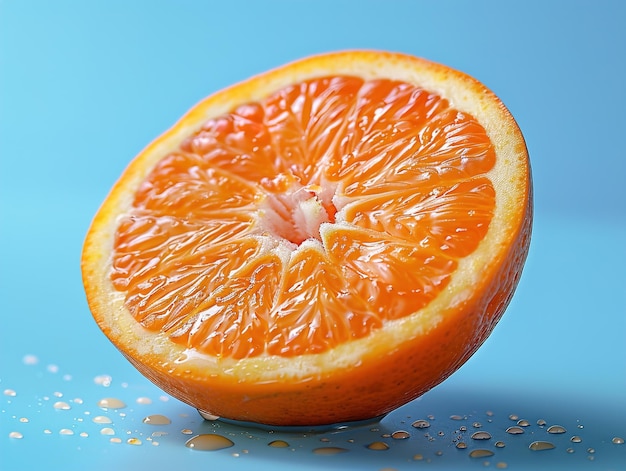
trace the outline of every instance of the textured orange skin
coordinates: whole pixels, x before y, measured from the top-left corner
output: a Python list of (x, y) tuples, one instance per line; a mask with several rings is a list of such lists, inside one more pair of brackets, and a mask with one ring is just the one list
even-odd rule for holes
[[(104, 332), (139, 371), (165, 391), (198, 409), (231, 419), (274, 425), (309, 426), (366, 419), (381, 416), (419, 396), (440, 383), (456, 370), (482, 345), (501, 317), (509, 303), (518, 283), (529, 248), (532, 223), (532, 187), (529, 166), (521, 187), (527, 188), (523, 199), (527, 204), (509, 217), (521, 223), (511, 236), (509, 248), (484, 271), (470, 298), (461, 305), (442, 312), (442, 321), (425, 334), (407, 339), (393, 351), (386, 351), (384, 344), (365, 362), (343, 370), (330, 369), (329, 373), (303, 382), (245, 383), (235, 378), (221, 377), (217, 380), (192, 369), (185, 371), (173, 371), (157, 357), (146, 355), (140, 357), (132, 346), (122, 344), (120, 339), (111, 334), (111, 328), (100, 321), (93, 298), (97, 298), (102, 287), (86, 283), (87, 296), (95, 316)], [(106, 212), (97, 217), (109, 217)], [(85, 254), (83, 264), (90, 255)]]

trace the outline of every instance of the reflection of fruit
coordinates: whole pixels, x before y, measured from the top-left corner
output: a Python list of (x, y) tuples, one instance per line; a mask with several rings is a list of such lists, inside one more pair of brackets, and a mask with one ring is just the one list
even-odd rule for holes
[(497, 98), (477, 81), (449, 68), (403, 55), (363, 51), (322, 55), (296, 62), (234, 86), (204, 100), (133, 160), (100, 209), (87, 236), (82, 259), (84, 283), (93, 316), (107, 336), (140, 371), (170, 394), (212, 415), (278, 425), (311, 425), (365, 419), (386, 413), (438, 384), (468, 359), (492, 331), (514, 292), (527, 254), (532, 217), (530, 169), (524, 141), (512, 117)]

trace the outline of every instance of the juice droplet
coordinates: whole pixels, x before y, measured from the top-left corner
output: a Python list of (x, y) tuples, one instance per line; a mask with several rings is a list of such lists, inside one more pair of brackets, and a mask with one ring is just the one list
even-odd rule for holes
[(11, 389), (5, 389), (4, 391), (4, 395), (11, 397), (15, 397), (17, 394), (15, 390)]
[(114, 435), (115, 433), (115, 432), (112, 428), (108, 427), (105, 427), (101, 429), (100, 433), (103, 435)]
[(199, 434), (186, 441), (185, 446), (191, 449), (202, 451), (214, 451), (232, 447), (235, 443), (223, 436), (215, 434)]
[(530, 423), (528, 420), (522, 419), (517, 422), (518, 427), (519, 426), (523, 427), (527, 427), (531, 424)]
[(313, 453), (319, 455), (333, 455), (346, 452), (348, 451), (347, 449), (339, 447), (320, 447), (315, 449), (314, 448)]
[(383, 442), (377, 441), (375, 441), (366, 446), (368, 447), (367, 448), (371, 450), (381, 451), (388, 450), (390, 446)]
[(479, 431), (474, 433), (471, 436), (472, 439), (477, 440), (487, 440), (491, 439), (491, 434), (485, 431)]
[(493, 454), (495, 453), (490, 450), (482, 449), (476, 449), (471, 451), (469, 455), (471, 459), (472, 458), (484, 458), (489, 457), (495, 455)]
[(97, 416), (92, 419), (92, 420), (94, 423), (101, 424), (108, 424), (112, 423), (112, 421), (109, 417), (105, 416)]
[(401, 440), (410, 438), (410, 433), (406, 431), (402, 430), (400, 430), (393, 432), (391, 435), (392, 438), (397, 440)]
[(53, 407), (58, 410), (67, 410), (71, 409), (70, 405), (68, 403), (61, 401), (59, 401), (54, 403)]
[(570, 441), (574, 443), (578, 443), (582, 442), (582, 438), (579, 436), (572, 436), (570, 440)]
[(555, 445), (550, 442), (544, 441), (534, 441), (529, 445), (529, 449), (533, 451), (540, 451), (554, 449)]
[(198, 409), (198, 412), (205, 420), (212, 421), (218, 420), (220, 417), (217, 415), (212, 414), (206, 411), (205, 411)]
[(101, 408), (106, 409), (121, 409), (126, 407), (126, 404), (122, 401), (118, 399), (114, 398), (104, 398), (99, 401), (97, 405)]
[(499, 448), (504, 448), (506, 446), (505, 442), (501, 441), (497, 441), (495, 444), (496, 447)]
[(524, 433), (524, 429), (518, 426), (511, 426), (506, 429), (506, 433), (513, 434), (522, 434)]
[(426, 420), (420, 419), (421, 420), (416, 420), (416, 421), (412, 423), (412, 426), (416, 428), (421, 429), (430, 427), (430, 423)]
[(456, 444), (456, 448), (459, 449), (465, 449), (467, 448), (467, 444), (466, 443), (461, 441)]
[(275, 440), (268, 443), (268, 446), (278, 448), (286, 448), (290, 446), (286, 441), (282, 440)]
[(137, 446), (142, 444), (142, 442), (140, 439), (136, 438), (132, 437), (134, 438), (130, 438), (127, 440), (127, 444)]
[(623, 438), (619, 437), (615, 437), (612, 439), (612, 443), (615, 444), (620, 445), (625, 443), (625, 440)]
[(153, 425), (167, 425), (171, 423), (171, 420), (167, 417), (163, 415), (159, 414), (155, 414), (147, 416), (143, 419), (143, 423)]
[(15, 439), (21, 439), (23, 438), (23, 434), (19, 432), (15, 431), (9, 433), (9, 437)]
[(559, 434), (566, 433), (566, 429), (562, 426), (558, 425), (553, 425), (549, 427), (548, 426), (547, 432), (553, 434)]

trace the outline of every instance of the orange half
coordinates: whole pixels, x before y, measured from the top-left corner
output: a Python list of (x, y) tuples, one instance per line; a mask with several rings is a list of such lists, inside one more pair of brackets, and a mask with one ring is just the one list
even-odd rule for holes
[(134, 159), (103, 203), (88, 233), (82, 257), (83, 278), (90, 309), (103, 332), (144, 375), (172, 395), (209, 414), (237, 420), (279, 425), (319, 425), (378, 417), (424, 393), (458, 369), (486, 339), (507, 307), (520, 277), (529, 246), (532, 216), (532, 189), (528, 156), (519, 128), (500, 100), (481, 83), (456, 70), (411, 56), (373, 51), (353, 51), (320, 55), (295, 62), (230, 87), (203, 100)]

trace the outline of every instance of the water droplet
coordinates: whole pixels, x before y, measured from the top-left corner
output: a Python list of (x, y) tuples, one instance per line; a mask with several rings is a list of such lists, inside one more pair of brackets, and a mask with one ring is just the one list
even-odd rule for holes
[(11, 397), (15, 397), (17, 394), (15, 390), (11, 389), (5, 389), (4, 391), (4, 395)]
[(464, 417), (460, 415), (451, 415), (450, 418), (452, 420), (463, 420)]
[(588, 447), (587, 452), (591, 454), (595, 453), (595, 449), (593, 448), (589, 448)]
[(39, 361), (38, 357), (37, 356), (28, 354), (30, 355), (25, 355), (22, 360), (24, 364), (29, 365), (34, 365), (38, 363)]
[(483, 425), (479, 422), (475, 422), (471, 425), (475, 428), (481, 428), (482, 426)]
[(459, 449), (465, 449), (467, 448), (467, 444), (466, 443), (461, 441), (456, 444), (456, 448)]
[(49, 365), (47, 367), (48, 372), (52, 373), (56, 373), (59, 371), (59, 367), (57, 365), (53, 364)]
[(470, 452), (469, 455), (470, 458), (484, 458), (489, 457), (494, 455), (494, 452), (484, 449), (475, 449)]
[(76, 404), (83, 404), (84, 400), (80, 398), (76, 398), (71, 401), (75, 403)]
[(343, 453), (348, 451), (347, 449), (339, 447), (321, 447), (313, 449), (313, 453), (319, 455), (333, 455)]
[(511, 414), (510, 416), (509, 414), (509, 419), (515, 421), (519, 420), (519, 416), (515, 414)]
[(570, 441), (574, 443), (578, 443), (582, 442), (582, 438), (579, 436), (572, 436), (570, 440)]
[(171, 420), (167, 417), (163, 415), (159, 414), (155, 414), (147, 416), (143, 419), (143, 423), (153, 425), (167, 425), (171, 423)]
[(185, 446), (191, 449), (202, 451), (215, 451), (231, 447), (235, 444), (229, 439), (220, 435), (214, 434), (199, 434), (186, 441)]
[(87, 432), (81, 432), (79, 435), (82, 437), (87, 437), (89, 436)]
[(445, 434), (445, 432), (444, 431), (440, 431), (436, 434), (439, 436), (444, 436)]
[(524, 429), (518, 426), (511, 426), (506, 429), (506, 433), (513, 434), (522, 434), (524, 433)]
[(553, 425), (549, 427), (548, 426), (547, 432), (551, 434), (559, 434), (566, 433), (566, 429), (562, 426), (558, 425)]
[(114, 398), (104, 398), (99, 401), (98, 401), (97, 405), (101, 408), (106, 409), (121, 409), (126, 407), (126, 404), (122, 401), (118, 399)]
[(467, 427), (465, 426), (461, 426), (459, 429), (459, 431), (463, 432), (467, 431)]
[(9, 437), (15, 439), (21, 439), (23, 438), (23, 434), (19, 432), (15, 431), (9, 433)]
[(99, 375), (94, 378), (94, 383), (105, 387), (109, 387), (111, 384), (112, 380), (111, 376), (107, 375)]
[(127, 444), (137, 446), (142, 444), (142, 441), (139, 439), (134, 437), (127, 439)]
[(29, 419), (25, 417), (23, 417), (18, 420), (22, 423), (28, 423), (29, 421)]
[(401, 440), (410, 438), (410, 433), (406, 431), (402, 430), (400, 430), (393, 432), (391, 435), (392, 438), (397, 440)]
[(286, 441), (282, 440), (275, 440), (268, 443), (268, 446), (278, 448), (286, 448), (290, 446)]
[(103, 435), (114, 435), (115, 433), (115, 432), (112, 428), (108, 427), (105, 427), (101, 429), (100, 433)]
[(122, 443), (122, 442), (121, 438), (115, 437), (113, 438), (111, 438), (110, 441), (111, 443), (115, 443), (117, 444)]
[(443, 455), (443, 451), (439, 450), (435, 452), (436, 457), (437, 456), (441, 456)]
[(63, 397), (63, 393), (56, 391), (58, 392), (54, 392), (53, 395), (58, 398), (59, 398)]
[(619, 437), (615, 437), (613, 438), (612, 439), (612, 443), (615, 444), (620, 445), (625, 443), (625, 440), (623, 438)]
[(496, 447), (499, 448), (504, 448), (506, 446), (505, 442), (501, 441), (497, 441), (495, 444)]
[(413, 460), (418, 461), (424, 460), (423, 459), (423, 455), (421, 454), (416, 454), (413, 456)]
[(206, 411), (205, 411), (198, 409), (198, 413), (200, 414), (203, 419), (210, 421), (214, 421), (219, 419), (220, 417), (217, 415), (212, 414)]
[(567, 448), (566, 451), (567, 453), (571, 453), (570, 454), (575, 452), (575, 450), (574, 449), (570, 447), (571, 448)]
[(545, 441), (534, 441), (529, 445), (529, 449), (533, 451), (540, 451), (554, 449), (555, 445), (549, 442)]
[(92, 419), (92, 420), (94, 423), (101, 424), (108, 424), (112, 423), (112, 421), (109, 417), (105, 416), (97, 416)]
[(379, 441), (375, 441), (366, 446), (368, 447), (367, 448), (371, 450), (381, 451), (389, 449), (389, 445), (383, 442)]
[(148, 405), (152, 403), (152, 401), (150, 398), (146, 397), (139, 397), (135, 400), (137, 404)]
[(70, 405), (68, 403), (61, 401), (59, 401), (54, 403), (53, 407), (58, 410), (67, 410), (71, 409)]
[(520, 419), (517, 423), (518, 426), (524, 427), (528, 427), (530, 424), (530, 422), (529, 421), (524, 419)]
[(420, 419), (421, 420), (417, 420), (412, 423), (412, 426), (416, 428), (421, 429), (430, 427), (430, 423), (426, 420)]
[(496, 468), (501, 469), (506, 469), (508, 466), (509, 465), (505, 462), (500, 462), (496, 463)]
[(75, 433), (70, 429), (64, 428), (59, 431), (59, 433), (62, 435), (72, 435)]
[(479, 431), (474, 433), (471, 436), (472, 439), (477, 440), (487, 440), (491, 439), (491, 434), (485, 431)]
[(540, 419), (536, 421), (537, 425), (542, 427), (548, 424), (547, 423), (544, 419)]
[(52, 431), (48, 429), (46, 429), (42, 432), (45, 434), (52, 434)]

